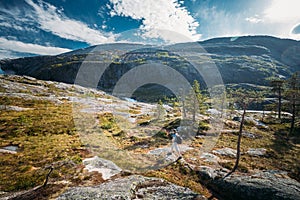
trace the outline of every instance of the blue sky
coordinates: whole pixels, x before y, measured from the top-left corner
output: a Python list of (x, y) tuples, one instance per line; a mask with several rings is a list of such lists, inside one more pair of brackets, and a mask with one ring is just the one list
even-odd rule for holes
[(285, 38), (300, 40), (300, 0), (294, 0), (209, 0), (92, 0), (0, 0), (0, 58), (9, 58), (33, 55), (53, 55), (76, 49), (98, 44), (121, 42), (154, 42), (173, 43), (191, 41), (199, 41), (216, 37), (226, 37), (246, 35), (268, 35)]

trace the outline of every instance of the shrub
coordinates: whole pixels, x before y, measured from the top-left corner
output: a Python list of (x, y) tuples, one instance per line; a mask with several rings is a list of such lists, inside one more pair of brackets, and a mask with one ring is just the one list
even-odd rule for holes
[(169, 134), (165, 131), (159, 131), (159, 132), (155, 134), (155, 138), (156, 137), (167, 139), (169, 138), (168, 135)]

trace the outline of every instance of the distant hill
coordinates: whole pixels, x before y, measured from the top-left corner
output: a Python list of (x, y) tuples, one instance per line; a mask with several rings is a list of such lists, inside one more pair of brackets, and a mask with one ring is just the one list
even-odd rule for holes
[[(193, 66), (197, 65), (204, 68), (212, 63), (216, 65), (221, 74), (225, 84), (236, 84), (245, 83), (257, 85), (268, 85), (269, 79), (273, 77), (288, 78), (293, 72), (300, 71), (300, 41), (287, 39), (283, 39), (267, 36), (242, 36), (244, 37), (224, 38), (217, 38), (197, 43), (184, 43), (161, 47), (156, 47), (147, 45), (133, 44), (110, 44), (100, 45), (78, 50), (55, 56), (40, 56), (1, 60), (0, 65), (3, 71), (6, 73), (31, 76), (39, 79), (63, 82), (68, 83), (74, 83), (79, 69), (82, 63), (89, 63), (90, 67), (103, 68), (103, 75), (99, 77), (98, 88), (110, 93), (119, 79), (130, 70), (141, 65), (154, 63), (164, 65), (171, 67), (182, 74), (190, 83), (196, 79), (200, 82), (202, 87), (206, 86), (205, 82), (201, 76)], [(134, 97), (141, 100), (156, 100), (165, 94), (170, 95), (171, 93), (167, 88), (153, 84), (149, 84), (135, 92)], [(156, 95), (154, 99), (144, 98), (144, 96), (151, 93)], [(163, 77), (169, 74), (162, 74)], [(184, 56), (187, 55), (188, 59)]]

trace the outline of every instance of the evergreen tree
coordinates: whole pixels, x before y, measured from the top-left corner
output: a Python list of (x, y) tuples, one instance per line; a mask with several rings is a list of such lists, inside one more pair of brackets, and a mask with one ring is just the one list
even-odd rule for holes
[(204, 114), (207, 108), (207, 107), (205, 104), (206, 99), (205, 95), (201, 93), (200, 86), (199, 82), (196, 80), (194, 80), (192, 87), (192, 88), (189, 94), (185, 99), (185, 103), (186, 111), (190, 112), (192, 116), (192, 119), (195, 123), (197, 113)]
[(179, 92), (179, 96), (178, 99), (180, 106), (182, 109), (182, 113), (184, 118), (188, 117), (187, 116), (186, 111), (186, 91), (185, 93), (184, 89), (181, 88)]
[(290, 109), (291, 114), (292, 114), (290, 127), (289, 134), (293, 133), (295, 127), (296, 115), (297, 117), (300, 109), (300, 76), (298, 72), (297, 72), (293, 74), (290, 79), (287, 80), (287, 88), (286, 95)]
[(283, 92), (284, 80), (277, 79), (275, 80), (271, 80), (270, 84), (272, 88), (272, 92), (274, 92), (277, 96), (277, 100), (278, 98), (277, 103), (278, 101), (277, 106), (278, 118), (281, 119), (282, 102)]
[(163, 119), (164, 115), (165, 115), (165, 110), (163, 106), (163, 103), (160, 99), (157, 104), (157, 119), (159, 120)]

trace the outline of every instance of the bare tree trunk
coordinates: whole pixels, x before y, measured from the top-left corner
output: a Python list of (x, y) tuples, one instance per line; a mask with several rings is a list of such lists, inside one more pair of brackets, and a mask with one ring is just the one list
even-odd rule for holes
[(197, 121), (196, 120), (196, 116), (197, 106), (196, 107), (197, 103), (196, 101), (197, 101), (196, 97), (194, 97), (193, 104), (193, 108), (192, 112), (193, 114), (193, 122)]
[(288, 136), (294, 131), (295, 121), (296, 110), (296, 106), (295, 99), (292, 104), (292, 116), (290, 130), (289, 131), (289, 135)]
[(281, 88), (279, 88), (278, 95), (278, 118), (281, 119), (281, 114), (282, 100), (281, 92)]
[(238, 167), (239, 162), (240, 158), (240, 151), (241, 141), (243, 129), (243, 127), (246, 111), (246, 106), (244, 106), (243, 111), (242, 118), (240, 124), (238, 138), (237, 145), (237, 149), (236, 160), (235, 164), (233, 168), (224, 178), (228, 177), (229, 176), (233, 173), (235, 172)]
[(53, 170), (53, 167), (51, 166), (49, 171), (47, 175), (46, 176), (45, 183), (44, 181), (43, 187), (45, 187), (47, 185), (48, 181), (50, 175)]

